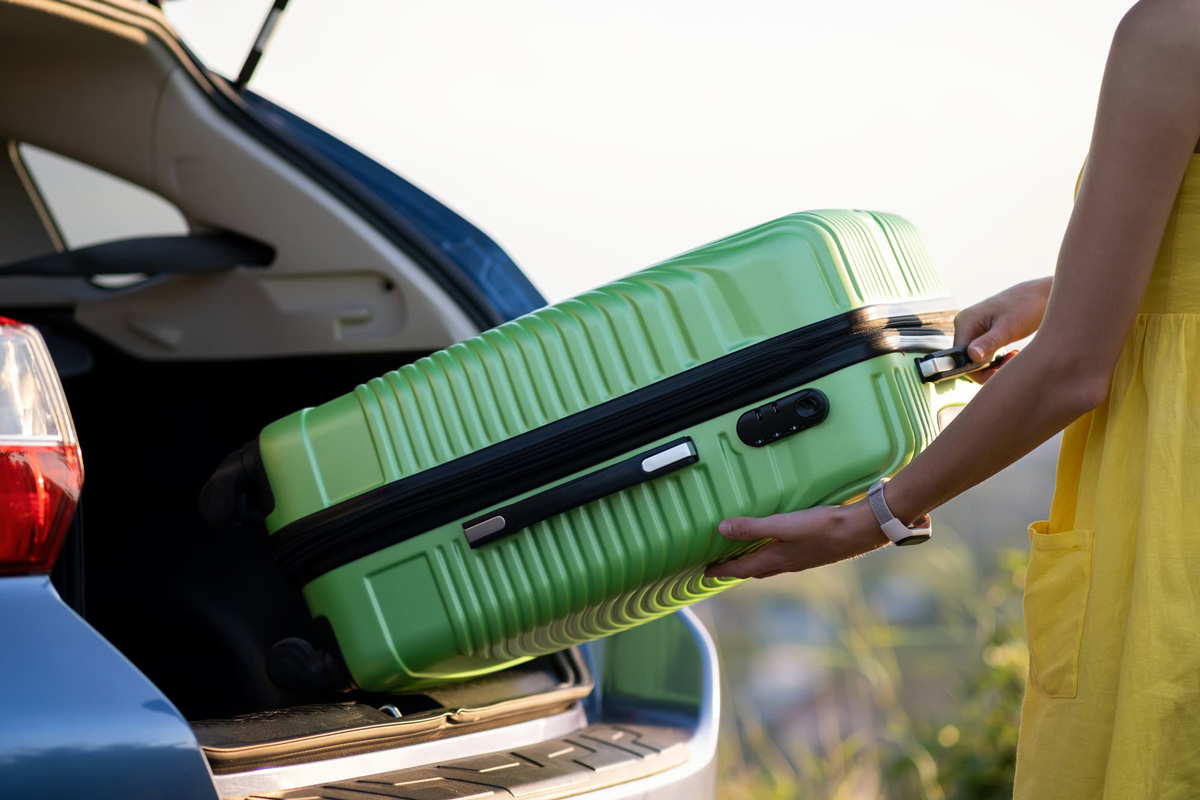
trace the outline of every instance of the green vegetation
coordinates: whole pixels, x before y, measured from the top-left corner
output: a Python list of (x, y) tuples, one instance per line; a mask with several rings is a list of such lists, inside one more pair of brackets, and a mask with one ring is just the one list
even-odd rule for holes
[(889, 550), (822, 570), (747, 583), (705, 604), (714, 621), (727, 679), (720, 754), (723, 798), (781, 798), (977, 800), (1011, 797), (1017, 726), (1028, 660), (1020, 614), (1026, 554), (1012, 549), (977, 557), (944, 527), (930, 544), (901, 553)]

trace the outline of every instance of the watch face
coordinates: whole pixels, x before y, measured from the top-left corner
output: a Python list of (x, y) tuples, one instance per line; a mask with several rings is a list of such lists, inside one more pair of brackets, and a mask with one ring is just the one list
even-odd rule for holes
[(931, 533), (917, 533), (895, 542), (896, 546), (906, 546), (918, 544), (928, 541), (931, 537)]

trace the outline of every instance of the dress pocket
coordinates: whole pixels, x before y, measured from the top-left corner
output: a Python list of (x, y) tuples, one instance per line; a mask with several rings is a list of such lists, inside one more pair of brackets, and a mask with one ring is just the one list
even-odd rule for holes
[(1077, 691), (1079, 658), (1090, 583), (1093, 532), (1084, 529), (1048, 534), (1046, 521), (1030, 525), (1031, 553), (1026, 576), (1023, 606), (1030, 657), (1030, 682), (1035, 689), (1050, 697), (1074, 698)]

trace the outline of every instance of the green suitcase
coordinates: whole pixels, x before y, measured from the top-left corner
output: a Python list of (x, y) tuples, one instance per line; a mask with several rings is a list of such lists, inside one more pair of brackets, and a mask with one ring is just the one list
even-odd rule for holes
[(248, 446), (228, 459), (204, 491), (202, 507), (215, 522), (257, 505), (265, 518), (280, 568), (300, 583), (312, 614), (327, 621), (352, 684), (376, 692), (409, 689), (478, 675), (638, 625), (727, 588), (736, 581), (706, 579), (703, 567), (747, 549), (718, 535), (717, 524), (729, 516), (757, 516), (859, 498), (874, 481), (904, 466), (972, 395), (966, 380), (925, 381), (913, 360), (950, 347), (954, 309), (913, 226), (897, 216), (857, 211), (818, 211), (789, 216), (709, 244), (572, 299), (536, 311), (359, 386), (351, 393), (273, 422)]

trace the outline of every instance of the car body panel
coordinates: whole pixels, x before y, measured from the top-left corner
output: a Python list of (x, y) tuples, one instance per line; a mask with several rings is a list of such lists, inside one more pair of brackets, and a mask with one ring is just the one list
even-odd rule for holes
[(125, 800), (133, 798), (169, 796), (175, 800), (214, 800), (217, 796), (208, 766), (187, 722), (166, 697), (119, 652), (62, 602), (46, 576), (0, 578), (0, 735), (0, 794), (10, 798), (58, 800), (83, 794), (92, 800)]

